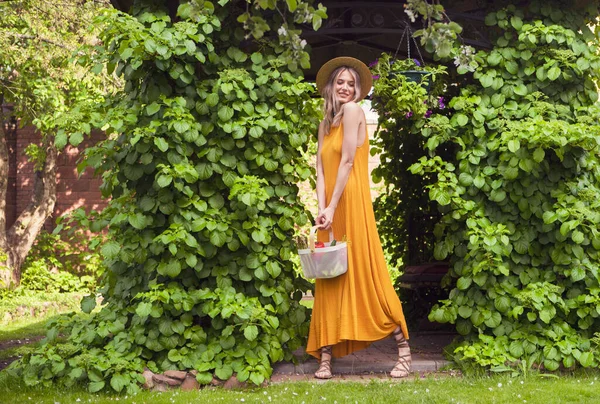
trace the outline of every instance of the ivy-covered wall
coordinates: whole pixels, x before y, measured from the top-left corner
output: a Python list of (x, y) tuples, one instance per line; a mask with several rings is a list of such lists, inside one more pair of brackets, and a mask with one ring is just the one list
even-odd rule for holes
[[(296, 276), (291, 260), (294, 226), (306, 224), (308, 217), (298, 199), (298, 183), (314, 174), (301, 154), (319, 121), (311, 85), (303, 81), (300, 67), (307, 67), (308, 57), (294, 24), (309, 22), (317, 29), (325, 12), (301, 1), (223, 1), (182, 2), (173, 18), (159, 1), (136, 1), (131, 15), (113, 10), (99, 18), (104, 27), (97, 53), (90, 59), (99, 71), (104, 67), (124, 80), (124, 90), (112, 96), (102, 110), (91, 118), (108, 133), (108, 140), (88, 152), (87, 164), (96, 168), (103, 177), (102, 192), (112, 199), (107, 209), (92, 221), (92, 228), (108, 227), (110, 239), (101, 249), (108, 267), (102, 283), (102, 306), (87, 317), (58, 321), (50, 331), (47, 342), (37, 351), (24, 357), (14, 368), (30, 384), (85, 382), (91, 392), (107, 388), (132, 392), (139, 388), (145, 366), (154, 372), (176, 369), (198, 371), (197, 380), (205, 385), (215, 377), (225, 380), (236, 374), (238, 380), (260, 384), (271, 375), (272, 363), (292, 357), (292, 352), (304, 342), (308, 329), (308, 310), (298, 302), (309, 284)], [(83, 310), (89, 314), (95, 307), (95, 295), (83, 300)], [(60, 333), (67, 335), (67, 343), (56, 341)]]
[[(430, 320), (453, 323), (464, 339), (454, 347), (454, 359), (466, 369), (485, 367), (503, 371), (513, 366), (524, 370), (538, 365), (549, 371), (565, 368), (597, 366), (599, 362), (600, 300), (600, 245), (598, 225), (600, 221), (599, 118), (597, 84), (600, 66), (597, 27), (588, 25), (599, 13), (597, 1), (582, 6), (561, 1), (532, 1), (525, 6), (512, 5), (508, 2), (494, 2), (486, 19), (493, 48), (476, 53), (473, 73), (462, 71), (464, 77), (448, 81), (452, 95), (448, 110), (409, 122), (400, 141), (408, 136), (424, 137), (418, 141), (413, 138), (390, 151), (396, 162), (415, 154), (423, 154), (410, 168), (411, 173), (420, 175), (423, 192), (438, 205), (443, 217), (435, 230), (440, 239), (434, 250), (435, 259), (451, 259), (451, 269), (446, 281), (450, 289), (449, 298), (433, 308)], [(417, 146), (417, 151), (410, 151), (405, 146)], [(389, 224), (382, 229), (394, 229)]]

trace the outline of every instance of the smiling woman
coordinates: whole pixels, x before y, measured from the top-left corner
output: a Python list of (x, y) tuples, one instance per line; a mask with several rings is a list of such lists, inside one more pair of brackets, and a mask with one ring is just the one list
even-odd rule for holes
[(334, 278), (316, 280), (313, 313), (306, 352), (320, 359), (320, 366), (314, 376), (326, 380), (332, 377), (331, 362), (332, 356), (340, 357), (365, 348), (371, 343), (393, 334), (398, 347), (399, 360), (391, 373), (391, 377), (404, 377), (409, 374), (411, 361), (410, 351), (407, 340), (408, 332), (401, 305), (390, 280), (377, 229), (371, 200), (368, 164), (369, 148), (365, 114), (357, 103), (369, 93), (372, 83), (371, 73), (365, 64), (354, 58), (342, 57), (331, 60), (322, 67), (317, 75), (317, 86), (324, 98), (324, 118), (319, 128), (317, 159), (317, 183), (318, 211), (315, 225), (321, 230), (318, 235), (319, 242), (329, 241), (330, 232), (335, 240), (348, 239), (348, 272)]

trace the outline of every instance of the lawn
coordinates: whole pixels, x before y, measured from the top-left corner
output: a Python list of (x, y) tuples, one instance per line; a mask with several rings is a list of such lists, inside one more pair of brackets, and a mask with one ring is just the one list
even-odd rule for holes
[[(598, 372), (584, 371), (558, 378), (531, 373), (528, 377), (510, 378), (505, 375), (472, 378), (466, 377), (451, 377), (446, 374), (432, 375), (423, 379), (416, 377), (401, 381), (389, 379), (367, 378), (362, 382), (348, 382), (337, 377), (328, 382), (306, 381), (277, 383), (265, 387), (234, 391), (228, 391), (221, 388), (208, 388), (194, 392), (173, 391), (164, 393), (152, 392), (143, 392), (135, 396), (89, 393), (80, 387), (66, 389), (61, 387), (33, 388), (25, 386), (21, 381), (11, 378), (5, 370), (0, 375), (0, 403), (62, 403), (163, 403), (328, 403), (512, 403), (585, 403), (600, 402)], [(39, 317), (19, 319), (18, 323), (5, 324), (0, 331), (0, 346), (10, 340), (23, 339), (43, 335), (46, 321), (55, 313), (49, 312)], [(0, 350), (0, 359), (16, 355), (18, 347)], [(308, 300), (301, 303), (309, 305), (313, 302)]]
[(589, 403), (598, 402), (600, 395), (598, 388), (597, 374), (583, 374), (558, 378), (543, 378), (535, 375), (525, 379), (512, 379), (505, 376), (499, 376), (480, 378), (466, 378), (432, 377), (418, 380), (396, 381), (375, 379), (364, 383), (335, 381), (321, 382), (289, 382), (272, 385), (268, 387), (234, 391), (227, 391), (219, 388), (209, 389), (193, 392), (144, 392), (135, 396), (96, 394), (90, 394), (80, 389), (67, 389), (51, 388), (47, 389), (27, 388), (16, 381), (10, 379), (6, 374), (0, 373), (0, 403), (7, 403), (115, 403), (157, 404), (190, 403), (368, 403), (516, 403)]

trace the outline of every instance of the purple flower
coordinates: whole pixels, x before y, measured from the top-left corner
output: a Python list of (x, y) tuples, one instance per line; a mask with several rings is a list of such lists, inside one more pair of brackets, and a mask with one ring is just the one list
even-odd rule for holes
[(412, 117), (413, 113), (414, 112), (410, 111), (405, 114), (406, 118), (408, 118)]
[(380, 75), (374, 75), (371, 77), (375, 80), (376, 80), (380, 78)]
[(440, 109), (444, 109), (445, 107), (444, 97), (440, 96), (439, 98), (438, 96), (438, 104)]
[(420, 68), (421, 64), (417, 59), (413, 59), (413, 62), (417, 65), (415, 66), (419, 66)]
[(432, 114), (432, 110), (427, 110), (424, 116), (425, 118), (429, 118)]
[(368, 67), (371, 67), (369, 68), (376, 66), (378, 63), (378, 59), (375, 59), (375, 60), (369, 63)]

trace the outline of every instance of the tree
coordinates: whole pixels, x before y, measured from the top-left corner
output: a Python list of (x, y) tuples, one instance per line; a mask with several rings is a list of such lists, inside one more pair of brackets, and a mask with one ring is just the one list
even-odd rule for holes
[[(86, 1), (13, 0), (0, 2), (0, 104), (12, 107), (10, 114), (0, 107), (0, 121), (5, 123), (0, 130), (0, 249), (1, 257), (0, 285), (19, 285), (21, 267), (44, 223), (53, 211), (56, 199), (56, 159), (60, 149), (65, 146), (67, 139), (74, 145), (78, 145), (91, 128), (89, 124), (82, 127), (78, 123), (94, 103), (101, 102), (106, 83), (103, 77), (92, 74), (77, 64), (74, 57), (81, 44), (93, 44), (94, 37), (89, 30), (91, 19), (108, 1)], [(35, 163), (35, 174), (33, 178), (33, 193), (28, 204), (11, 226), (7, 227), (6, 207), (7, 185), (9, 166), (7, 138), (15, 128), (16, 121), (22, 126), (32, 124), (41, 132), (41, 144), (27, 147), (27, 154)]]

